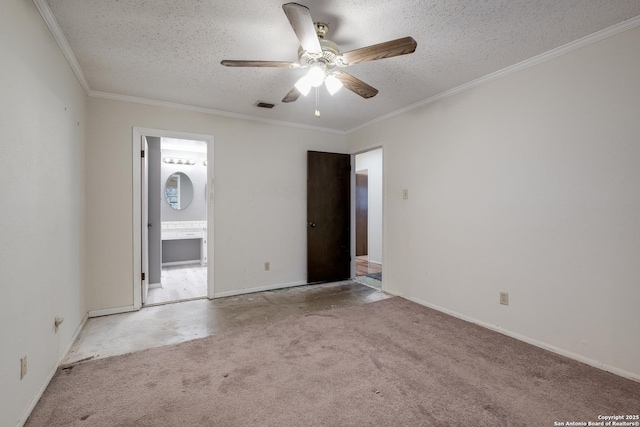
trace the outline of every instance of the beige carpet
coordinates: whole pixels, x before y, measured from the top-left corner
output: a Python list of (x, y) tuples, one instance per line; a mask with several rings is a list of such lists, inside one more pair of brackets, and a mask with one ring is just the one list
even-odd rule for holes
[(393, 298), (361, 306), (313, 313), (263, 325), (251, 326), (225, 334), (160, 348), (78, 364), (59, 370), (29, 419), (26, 426), (439, 426), (553, 426), (555, 421), (597, 421), (598, 415), (637, 414), (640, 410), (640, 384), (564, 358), (399, 298)]

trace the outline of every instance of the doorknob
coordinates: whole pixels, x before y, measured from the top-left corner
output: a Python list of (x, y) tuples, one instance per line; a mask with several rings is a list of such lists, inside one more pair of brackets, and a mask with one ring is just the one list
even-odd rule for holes
[(317, 225), (313, 222), (309, 222), (309, 223), (308, 225), (313, 228), (317, 227), (315, 226)]

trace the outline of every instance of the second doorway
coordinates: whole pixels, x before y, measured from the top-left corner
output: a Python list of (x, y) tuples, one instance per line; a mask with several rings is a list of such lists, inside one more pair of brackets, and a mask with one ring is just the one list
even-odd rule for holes
[(382, 209), (383, 179), (382, 172), (383, 152), (382, 147), (355, 155), (356, 187), (355, 197), (356, 259), (356, 280), (379, 289), (382, 287)]

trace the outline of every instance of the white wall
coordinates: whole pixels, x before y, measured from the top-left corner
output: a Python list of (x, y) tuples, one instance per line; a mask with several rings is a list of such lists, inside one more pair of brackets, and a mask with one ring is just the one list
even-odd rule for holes
[[(310, 149), (333, 152), (346, 152), (346, 136), (303, 129), (229, 118), (200, 113), (90, 97), (88, 105), (89, 133), (87, 152), (87, 225), (88, 235), (87, 286), (89, 310), (102, 310), (133, 305), (132, 200), (132, 130), (133, 126), (210, 135), (214, 136), (214, 177), (215, 181), (214, 210), (214, 277), (216, 294), (240, 291), (256, 287), (304, 282), (306, 277), (306, 151)], [(264, 272), (264, 261), (272, 263), (270, 271)]]
[[(636, 28), (529, 68), (347, 135), (350, 152), (384, 145), (385, 199), (385, 289), (500, 328), (508, 332), (640, 379), (640, 309), (640, 119), (640, 28)], [(498, 302), (499, 291), (510, 292), (510, 306), (501, 306)], [(409, 200), (402, 200), (403, 188), (409, 189)]]
[[(0, 143), (0, 281), (0, 426), (16, 426), (27, 412), (56, 368), (60, 357), (65, 353), (86, 313), (83, 288), (85, 243), (84, 220), (85, 199), (84, 176), (85, 95), (33, 2), (21, 0), (4, 0), (0, 5), (0, 125), (2, 133)], [(28, 374), (20, 381), (20, 358), (27, 354)], [(54, 316), (61, 316), (65, 319), (56, 335), (54, 331)]]
[(382, 186), (383, 182), (382, 169), (382, 149), (377, 149), (356, 155), (356, 172), (367, 169), (368, 179), (368, 251), (369, 261), (382, 264), (382, 211), (383, 207), (382, 202)]

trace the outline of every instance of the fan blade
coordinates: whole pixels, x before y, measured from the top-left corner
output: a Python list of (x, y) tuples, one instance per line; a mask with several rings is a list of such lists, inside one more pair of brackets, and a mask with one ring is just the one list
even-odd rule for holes
[(337, 79), (341, 81), (346, 88), (359, 95), (366, 99), (374, 97), (379, 91), (366, 83), (347, 73), (340, 71), (334, 71), (333, 73)]
[(321, 46), (316, 32), (314, 23), (311, 17), (309, 9), (305, 6), (295, 3), (287, 3), (282, 6), (285, 13), (303, 49), (308, 52), (314, 54), (322, 54)]
[(406, 37), (366, 47), (353, 50), (342, 54), (342, 62), (345, 66), (376, 60), (412, 53), (416, 50), (417, 42), (411, 37)]
[(288, 103), (293, 102), (297, 100), (301, 94), (298, 90), (298, 89), (294, 87), (294, 88), (289, 91), (282, 100), (283, 103)]
[(232, 67), (265, 67), (288, 68), (298, 68), (299, 64), (293, 62), (279, 61), (263, 61), (241, 60), (224, 60), (220, 62), (222, 65)]

